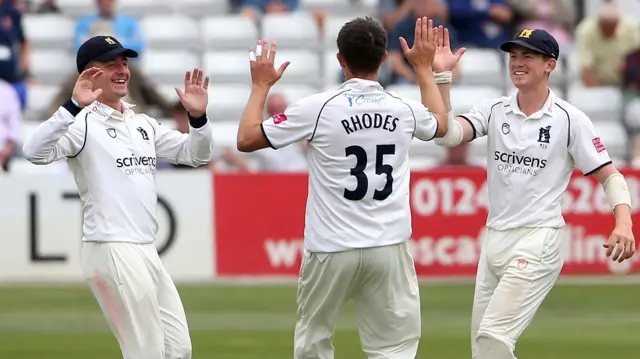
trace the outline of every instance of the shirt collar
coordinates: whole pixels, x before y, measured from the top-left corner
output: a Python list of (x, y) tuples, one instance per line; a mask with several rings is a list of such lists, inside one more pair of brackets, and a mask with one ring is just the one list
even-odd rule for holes
[(367, 80), (358, 78), (353, 78), (342, 83), (339, 89), (343, 90), (344, 89), (363, 89), (368, 87), (372, 87), (378, 90), (383, 90), (383, 87), (376, 81)]
[[(548, 89), (548, 95), (546, 100), (541, 109), (535, 113), (528, 118), (539, 119), (544, 115), (553, 116), (553, 108), (556, 100), (556, 96), (554, 92), (550, 89)], [(508, 102), (504, 103), (506, 113), (512, 112), (513, 113), (524, 117), (528, 117), (520, 110), (517, 98), (517, 92), (507, 99)]]
[(102, 103), (98, 101), (96, 101), (87, 107), (89, 111), (101, 119), (105, 120), (110, 118), (118, 120), (124, 120), (124, 115), (128, 114), (132, 109), (135, 105), (125, 101), (121, 101), (123, 108), (123, 112), (118, 111), (109, 106)]

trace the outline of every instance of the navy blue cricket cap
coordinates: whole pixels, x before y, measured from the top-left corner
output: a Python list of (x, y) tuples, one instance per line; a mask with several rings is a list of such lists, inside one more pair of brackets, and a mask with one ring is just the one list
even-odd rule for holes
[(119, 41), (113, 37), (107, 36), (96, 36), (89, 39), (82, 44), (78, 50), (76, 58), (76, 63), (78, 72), (81, 73), (91, 61), (110, 61), (121, 55), (123, 55), (128, 58), (137, 58), (138, 54), (136, 51), (123, 47)]
[(503, 43), (500, 47), (501, 51), (509, 52), (513, 45), (518, 45), (558, 60), (559, 56), (559, 46), (555, 38), (545, 30), (539, 29), (524, 29), (513, 38), (513, 40)]

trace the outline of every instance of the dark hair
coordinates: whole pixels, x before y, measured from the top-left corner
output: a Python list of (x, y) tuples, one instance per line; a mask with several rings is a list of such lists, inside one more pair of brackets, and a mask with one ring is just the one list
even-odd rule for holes
[(338, 49), (350, 71), (354, 74), (363, 75), (371, 74), (377, 72), (381, 64), (387, 48), (387, 32), (378, 22), (370, 17), (357, 18), (346, 23), (341, 29), (338, 35), (337, 42)]

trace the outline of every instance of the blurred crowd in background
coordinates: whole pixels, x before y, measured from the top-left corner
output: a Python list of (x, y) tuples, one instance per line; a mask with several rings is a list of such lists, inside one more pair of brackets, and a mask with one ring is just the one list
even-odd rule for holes
[[(20, 157), (21, 141), (38, 122), (45, 120), (70, 96), (77, 74), (73, 72), (75, 50), (89, 37), (99, 35), (113, 36), (142, 55), (143, 60), (131, 62), (130, 92), (125, 100), (136, 105), (135, 110), (152, 114), (180, 131), (188, 132), (186, 114), (172, 89), (182, 83), (156, 75), (171, 66), (177, 66), (183, 75), (192, 62), (167, 55), (167, 51), (153, 53), (150, 47), (171, 40), (171, 26), (149, 20), (149, 16), (178, 15), (174, 28), (185, 18), (201, 24), (195, 45), (202, 54), (213, 49), (212, 40), (227, 37), (229, 48), (242, 55), (240, 64), (232, 58), (225, 63), (220, 56), (199, 63), (211, 77), (212, 85), (233, 71), (245, 73), (234, 83), (249, 84), (246, 50), (251, 41), (236, 46), (240, 35), (254, 39), (268, 32), (276, 35), (275, 41), (285, 36), (307, 48), (323, 47), (317, 58), (297, 65), (303, 80), (316, 66), (322, 79), (317, 86), (305, 87), (311, 92), (339, 85), (342, 79), (335, 56), (335, 37), (340, 25), (351, 17), (369, 15), (377, 18), (389, 33), (389, 57), (380, 73), (380, 82), (391, 89), (416, 91), (415, 75), (401, 52), (398, 37), (403, 36), (412, 44), (416, 17), (427, 16), (450, 28), (453, 48), (464, 46), (470, 49), (454, 74), (454, 88), (466, 89), (481, 97), (490, 95), (479, 90), (485, 88), (482, 76), (493, 76), (490, 70), (497, 67), (504, 82), (498, 86), (501, 95), (511, 92), (505, 67), (506, 57), (496, 51), (499, 45), (523, 29), (542, 28), (554, 35), (562, 48), (558, 75), (552, 74), (553, 89), (564, 99), (585, 104), (587, 113), (612, 135), (605, 137), (605, 145), (622, 150), (613, 154), (619, 165), (640, 166), (640, 0), (326, 0), (97, 0), (0, 0), (0, 163), (5, 172), (34, 171)], [(229, 88), (213, 94), (209, 116), (219, 127), (216, 155), (208, 169), (216, 171), (247, 172), (306, 172), (305, 145), (301, 144), (276, 151), (268, 149), (252, 154), (238, 153), (233, 145), (239, 113), (215, 108), (233, 102), (241, 108), (248, 98), (240, 96)], [(428, 151), (414, 151), (414, 168), (483, 166), (482, 156), (475, 156), (474, 148), (468, 144), (444, 151), (440, 156)], [(283, 112), (287, 105), (304, 94), (294, 86), (283, 92), (274, 91), (267, 103), (264, 117)], [(64, 56), (56, 57), (50, 48), (62, 50), (54, 41), (62, 39), (66, 44)], [(158, 164), (158, 170), (183, 169), (170, 164)], [(188, 46), (179, 42), (175, 47), (178, 55)], [(267, 25), (265, 18), (274, 15), (280, 16)], [(288, 21), (286, 14), (306, 21)], [(479, 83), (472, 82), (474, 65)], [(495, 50), (495, 57), (480, 56)], [(57, 170), (65, 171), (66, 163)]]

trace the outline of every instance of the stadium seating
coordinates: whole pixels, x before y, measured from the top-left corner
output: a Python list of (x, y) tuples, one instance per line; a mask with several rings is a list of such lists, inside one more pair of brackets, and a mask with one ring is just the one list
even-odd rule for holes
[[(249, 19), (229, 12), (231, 3), (226, 0), (129, 0), (118, 2), (122, 13), (138, 16), (145, 36), (145, 47), (140, 60), (141, 68), (169, 99), (177, 99), (174, 88), (182, 85), (185, 71), (197, 66), (203, 67), (211, 79), (209, 112), (215, 124), (218, 143), (233, 145), (238, 121), (248, 98), (250, 89), (250, 76), (247, 51), (260, 38), (276, 40), (279, 46), (276, 67), (286, 60), (292, 63), (274, 91), (283, 92), (291, 102), (317, 91), (334, 88), (342, 82), (342, 73), (336, 57), (336, 38), (342, 25), (352, 17), (377, 13), (377, 0), (300, 0), (301, 12), (264, 16), (257, 24)], [(25, 30), (33, 46), (31, 70), (36, 84), (30, 87), (28, 107), (25, 113), (26, 120), (42, 120), (43, 113), (62, 81), (75, 71), (73, 49), (74, 21), (77, 16), (94, 13), (94, 3), (86, 0), (56, 0), (64, 15), (26, 15), (24, 19)], [(576, 53), (571, 47), (563, 48), (560, 61), (550, 80), (555, 93), (581, 109), (592, 119), (612, 155), (623, 157), (626, 150), (626, 132), (621, 121), (621, 96), (617, 89), (607, 88), (589, 89), (581, 87)], [(496, 50), (469, 48), (460, 65), (460, 78), (452, 90), (451, 98), (455, 113), (466, 111), (482, 99), (510, 94), (515, 90), (510, 81), (506, 66), (507, 56)], [(444, 154), (443, 150), (430, 143), (414, 141), (411, 153), (422, 156), (412, 160), (412, 166), (428, 166)], [(419, 89), (415, 86), (389, 85), (386, 89), (399, 95), (420, 101)], [(322, 10), (328, 13), (322, 32), (318, 30), (316, 19), (304, 10)], [(639, 9), (628, 13), (640, 14), (640, 5), (636, 0), (621, 0), (630, 9)], [(473, 143), (473, 153), (480, 155), (487, 144), (481, 140)], [(586, 2), (586, 13), (593, 13), (596, 3)]]

